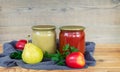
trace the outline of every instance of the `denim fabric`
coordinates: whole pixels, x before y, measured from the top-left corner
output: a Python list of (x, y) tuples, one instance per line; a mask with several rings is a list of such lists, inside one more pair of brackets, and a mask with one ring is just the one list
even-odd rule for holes
[[(0, 54), (0, 66), (7, 67), (19, 66), (25, 68), (31, 69), (42, 70), (59, 70), (57, 69), (62, 70), (67, 70), (72, 69), (74, 68), (70, 68), (66, 66), (62, 66), (56, 65), (54, 61), (48, 60), (43, 60), (42, 62), (35, 64), (27, 64), (25, 63), (21, 60), (12, 59), (9, 57), (10, 53), (18, 51), (14, 48), (17, 41), (12, 41), (10, 42), (4, 43), (3, 46), (3, 52), (4, 53)], [(94, 51), (95, 47), (95, 43), (93, 42), (86, 42), (86, 49), (85, 56), (86, 64), (84, 68), (86, 68), (90, 66), (94, 66), (96, 63), (96, 61), (93, 56)]]

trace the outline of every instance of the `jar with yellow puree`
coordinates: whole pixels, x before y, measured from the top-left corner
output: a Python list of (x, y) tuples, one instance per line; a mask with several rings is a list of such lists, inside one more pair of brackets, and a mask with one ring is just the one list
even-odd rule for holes
[(34, 44), (43, 50), (43, 52), (47, 51), (49, 53), (51, 53), (49, 54), (55, 53), (56, 49), (56, 37), (55, 26), (51, 25), (36, 25), (38, 26), (33, 26), (32, 29), (32, 43)]

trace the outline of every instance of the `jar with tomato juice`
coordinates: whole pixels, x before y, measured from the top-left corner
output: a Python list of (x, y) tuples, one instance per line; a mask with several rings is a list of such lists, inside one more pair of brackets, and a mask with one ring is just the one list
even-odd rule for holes
[(82, 53), (84, 54), (85, 50), (85, 35), (84, 31), (85, 27), (81, 26), (63, 26), (61, 27), (60, 28), (59, 41), (59, 50), (62, 54), (63, 52), (63, 47), (67, 44), (71, 45), (69, 46), (74, 46), (76, 48)]

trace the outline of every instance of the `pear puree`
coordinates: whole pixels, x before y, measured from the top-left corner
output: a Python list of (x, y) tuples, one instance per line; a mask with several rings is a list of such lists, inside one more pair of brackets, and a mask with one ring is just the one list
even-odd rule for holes
[[(47, 51), (49, 53), (55, 53), (56, 49), (56, 34), (54, 28), (53, 28), (50, 26), (41, 26), (42, 28), (41, 30), (39, 25), (39, 29), (34, 29), (34, 27), (31, 29), (33, 29), (32, 36), (32, 43), (36, 45), (37, 46), (42, 49), (43, 52)], [(51, 27), (51, 28), (50, 29), (50, 27)]]

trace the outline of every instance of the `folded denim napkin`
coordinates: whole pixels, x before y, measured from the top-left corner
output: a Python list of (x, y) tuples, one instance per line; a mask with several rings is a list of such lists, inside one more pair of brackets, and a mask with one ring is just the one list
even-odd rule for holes
[[(61, 70), (65, 70), (74, 69), (66, 66), (61, 66), (57, 65), (54, 61), (48, 60), (43, 59), (43, 61), (39, 63), (35, 64), (27, 64), (22, 61), (23, 60), (12, 59), (9, 57), (10, 53), (18, 51), (14, 48), (17, 41), (12, 41), (10, 42), (4, 43), (3, 46), (3, 52), (4, 53), (0, 54), (0, 66), (7, 67), (11, 67), (18, 66), (29, 69), (44, 70), (59, 70), (57, 69)], [(95, 47), (95, 43), (93, 42), (86, 42), (86, 49), (85, 56), (86, 64), (84, 68), (87, 68), (89, 66), (94, 66), (96, 63), (96, 61), (93, 56), (94, 51)]]

